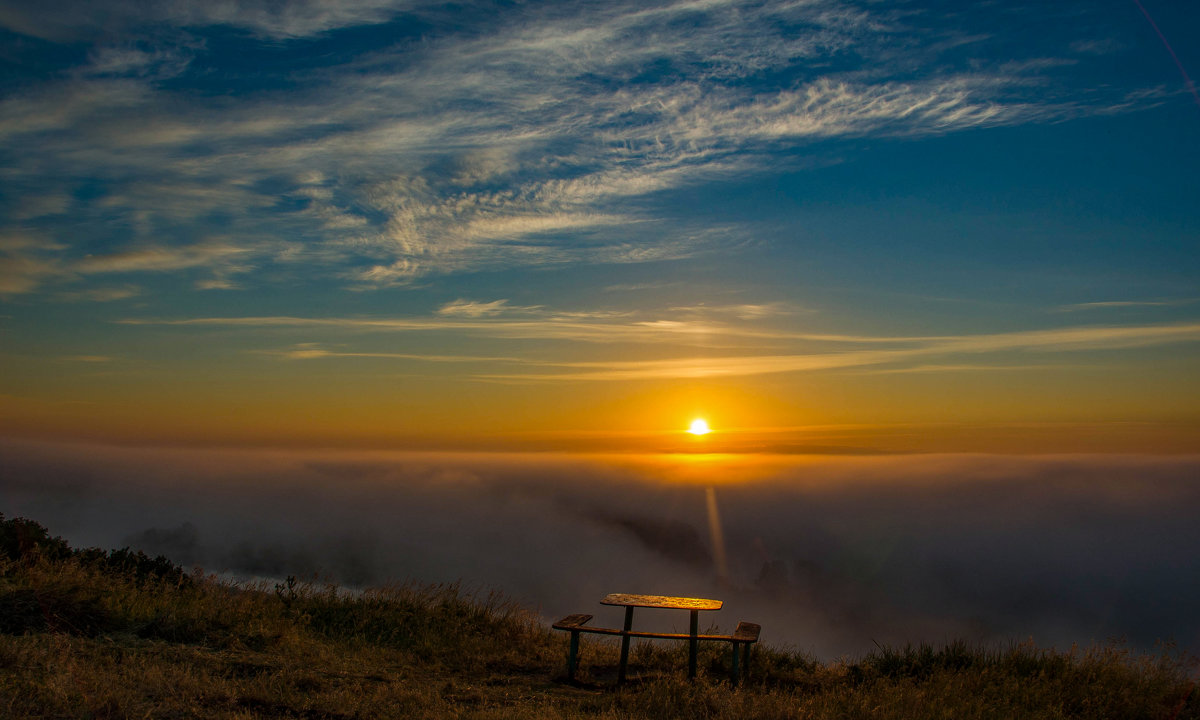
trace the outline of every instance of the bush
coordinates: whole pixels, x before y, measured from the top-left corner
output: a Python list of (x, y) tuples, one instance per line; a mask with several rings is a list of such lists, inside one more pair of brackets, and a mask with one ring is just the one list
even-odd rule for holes
[(0, 548), (9, 561), (27, 564), (40, 560), (57, 561), (76, 558), (83, 564), (103, 571), (132, 577), (140, 581), (164, 582), (183, 587), (191, 583), (191, 578), (177, 565), (164, 556), (150, 557), (141, 551), (133, 551), (128, 547), (117, 550), (105, 551), (98, 548), (72, 549), (62, 537), (51, 536), (48, 530), (37, 522), (23, 518), (6, 519), (0, 513)]
[(164, 556), (150, 557), (141, 551), (131, 551), (128, 547), (107, 552), (92, 548), (80, 552), (81, 559), (91, 563), (108, 572), (132, 577), (139, 581), (150, 581), (167, 583), (179, 586), (185, 586), (191, 584), (191, 578), (179, 567)]
[(65, 540), (60, 537), (52, 537), (47, 529), (38, 523), (24, 518), (5, 519), (0, 513), (0, 550), (9, 561), (27, 563), (39, 558), (51, 560), (60, 560), (71, 556), (73, 552)]

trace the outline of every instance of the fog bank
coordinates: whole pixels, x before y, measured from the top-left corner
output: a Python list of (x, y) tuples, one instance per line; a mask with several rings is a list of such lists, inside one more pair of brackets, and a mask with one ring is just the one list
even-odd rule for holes
[[(702, 618), (729, 629), (741, 619), (762, 623), (764, 640), (829, 658), (866, 652), (876, 643), (941, 642), (954, 637), (989, 643), (1028, 639), (1059, 647), (1117, 640), (1147, 651), (1162, 639), (1200, 651), (1200, 523), (1200, 457), (1067, 456), (1063, 457), (959, 456), (946, 455), (773, 459), (756, 478), (723, 483), (720, 462), (683, 480), (663, 478), (660, 464), (553, 455), (451, 454), (145, 449), (0, 441), (0, 513), (36, 519), (77, 546), (134, 547), (212, 572), (267, 578), (292, 575), (353, 585), (461, 581), (472, 588), (501, 590), (549, 618), (588, 611), (602, 623), (619, 623), (619, 610), (596, 604), (609, 591), (702, 596), (725, 599), (725, 609)], [(686, 614), (644, 612), (641, 619), (658, 627), (686, 628)]]

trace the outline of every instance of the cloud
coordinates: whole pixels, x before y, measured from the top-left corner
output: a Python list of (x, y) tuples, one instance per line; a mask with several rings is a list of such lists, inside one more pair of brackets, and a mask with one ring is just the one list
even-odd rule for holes
[(187, 246), (155, 246), (103, 255), (85, 257), (74, 265), (75, 271), (85, 274), (142, 272), (159, 272), (201, 267), (215, 268), (222, 272), (244, 272), (248, 269), (238, 263), (248, 253), (249, 249), (217, 241)]
[[(341, 278), (357, 290), (402, 285), (434, 275), (494, 268), (572, 263), (647, 263), (694, 257), (754, 237), (751, 228), (733, 224), (718, 231), (656, 201), (661, 195), (692, 186), (779, 173), (791, 163), (822, 163), (824, 141), (841, 138), (917, 137), (991, 126), (1049, 122), (1142, 107), (1127, 91), (1096, 89), (1085, 102), (1070, 76), (1075, 60), (1036, 53), (1001, 64), (949, 62), (943, 55), (956, 44), (988, 42), (987, 37), (879, 6), (820, 0), (793, 3), (701, 2), (441, 6), (422, 2), (344, 2), (96, 3), (61, 1), (0, 10), (0, 23), (16, 32), (88, 46), (87, 60), (61, 75), (22, 86), (0, 102), (0, 136), (12, 158), (5, 185), (13, 207), (34, 207), (38, 198), (69, 198), (83, 181), (104, 191), (72, 200), (72, 215), (93, 226), (127, 233), (130, 247), (168, 237), (195, 240), (216, 217), (231, 246), (267, 246), (317, 277)], [(204, 43), (214, 28), (234, 28), (246, 48), (287, 59), (307, 37), (395, 21), (395, 39), (347, 49), (330, 65), (298, 64), (285, 76), (226, 67)], [(49, 270), (26, 259), (27, 269), (7, 281), (8, 292), (26, 292)], [(75, 257), (99, 254), (88, 239), (61, 231)], [(204, 89), (214, 76), (247, 92), (213, 94)], [(425, 28), (418, 42), (401, 31), (410, 19)], [(203, 287), (231, 287), (228, 275), (204, 281)], [(45, 219), (62, 214), (62, 202), (44, 205)], [(160, 271), (175, 272), (190, 266), (163, 260)], [(256, 280), (255, 267), (240, 275), (242, 285)]]
[(1182, 305), (1197, 302), (1197, 299), (1185, 299), (1181, 300), (1145, 301), (1109, 301), (1081, 303), (1060, 306), (1055, 308), (1055, 312), (1070, 312), (1113, 309), (1145, 307), (1165, 307)]
[(226, 290), (237, 289), (241, 286), (229, 279), (224, 277), (216, 277), (196, 281), (195, 288), (202, 290)]
[(508, 306), (508, 301), (504, 299), (489, 302), (473, 301), (459, 299), (445, 304), (437, 310), (437, 314), (441, 316), (474, 318), (497, 315), (515, 309)]
[[(104, 115), (141, 109), (152, 100), (150, 89), (140, 81), (121, 79), (55, 82), (23, 93), (11, 94), (0, 102), (0, 140), (10, 140), (21, 135), (34, 135), (72, 128), (78, 128), (83, 139), (93, 135), (96, 129), (88, 126), (88, 122)], [(34, 148), (18, 148), (22, 154), (29, 154)], [(56, 143), (52, 151), (62, 146)]]
[(1082, 55), (1105, 55), (1113, 53), (1121, 49), (1122, 46), (1120, 42), (1111, 38), (1099, 38), (1095, 39), (1079, 40), (1071, 43), (1070, 48), (1072, 51)]
[(325, 349), (317, 343), (301, 343), (286, 351), (264, 351), (265, 354), (277, 355), (288, 359), (301, 360), (332, 358), (368, 358), (417, 361), (432, 363), (489, 363), (524, 362), (518, 358), (490, 356), (442, 355), (406, 353), (369, 352), (345, 352)]
[(760, 320), (765, 318), (789, 315), (806, 311), (793, 304), (785, 302), (772, 302), (768, 303), (752, 303), (725, 305), (713, 305), (703, 304), (672, 307), (669, 311), (692, 315), (702, 316), (707, 315), (731, 315), (743, 320)]
[[(351, 584), (461, 581), (469, 587), (499, 590), (554, 619), (572, 612), (594, 612), (607, 624), (599, 598), (613, 591), (721, 598), (726, 607), (710, 619), (727, 629), (742, 619), (762, 623), (765, 643), (792, 646), (827, 659), (865, 652), (880, 644), (941, 643), (954, 638), (999, 645), (1026, 639), (1064, 649), (1120, 637), (1136, 649), (1153, 651), (1157, 640), (1173, 640), (1192, 652), (1200, 648), (1199, 528), (1195, 522), (1197, 457), (1119, 456), (1023, 457), (980, 455), (764, 458), (760, 470), (741, 482), (663, 481), (668, 467), (654, 458), (614, 458), (612, 463), (563, 455), (241, 451), (118, 448), (2, 441), (4, 515), (32, 517), (78, 546), (133, 547), (242, 578), (327, 578)], [(722, 533), (710, 532), (705, 500), (710, 494), (719, 510)], [(722, 580), (713, 564), (720, 552), (729, 571)]]
[(1065, 109), (1027, 106), (1021, 103), (1000, 103), (985, 89), (994, 82), (988, 78), (963, 78), (948, 80), (935, 80), (920, 84), (885, 83), (876, 85), (862, 85), (823, 79), (796, 91), (783, 91), (773, 96), (748, 102), (736, 97), (699, 100), (676, 120), (670, 130), (680, 138), (702, 146), (713, 146), (732, 139), (747, 144), (793, 140), (815, 139), (839, 136), (936, 134), (982, 126), (1010, 124), (1020, 119), (1052, 119), (1045, 114), (1061, 115)]
[[(1200, 323), (1127, 327), (1089, 327), (920, 339), (917, 347), (898, 349), (779, 355), (736, 355), (725, 357), (688, 357), (657, 360), (573, 362), (554, 363), (567, 371), (559, 373), (544, 372), (515, 375), (497, 375), (489, 377), (546, 381), (567, 380), (616, 381), (693, 378), (734, 377), (793, 372), (805, 372), (897, 363), (934, 355), (957, 356), (1009, 351), (1066, 352), (1106, 349), (1121, 349), (1200, 341)], [(896, 338), (896, 342), (908, 342), (912, 340)]]
[(57, 243), (27, 232), (0, 232), (0, 296), (21, 294), (34, 291), (46, 281), (63, 273), (62, 264), (53, 256), (64, 247)]
[(35, 196), (25, 198), (20, 207), (13, 214), (14, 219), (25, 221), (46, 216), (66, 214), (71, 204), (71, 198), (65, 194), (50, 194), (52, 195)]
[(1059, 364), (996, 365), (992, 364), (926, 364), (907, 367), (871, 369), (862, 371), (863, 373), (878, 374), (906, 374), (960, 372), (998, 372), (1035, 371), (1050, 369), (1064, 369), (1081, 366), (1071, 366)]
[(670, 287), (677, 287), (684, 284), (678, 281), (662, 281), (658, 282), (636, 283), (616, 284), (607, 286), (603, 288), (604, 292), (622, 293), (655, 290)]
[(196, 52), (202, 49), (202, 44), (182, 38), (175, 38), (173, 43), (169, 45), (134, 42), (116, 45), (101, 45), (94, 47), (89, 56), (90, 64), (80, 71), (86, 76), (119, 76), (150, 77), (161, 80), (178, 76), (185, 72)]
[(118, 35), (154, 22), (178, 27), (201, 26), (231, 26), (276, 39), (306, 37), (341, 28), (385, 21), (414, 4), (395, 0), (339, 0), (332, 2), (317, 0), (296, 0), (282, 4), (261, 0), (236, 0), (229, 2), (195, 4), (174, 2), (144, 3), (131, 0), (111, 0), (101, 6), (86, 0), (55, 0), (47, 3), (10, 5), (0, 11), (0, 25), (17, 32), (57, 41), (65, 41), (112, 34)]
[[(382, 318), (267, 316), (182, 318), (178, 319), (126, 318), (115, 322), (129, 325), (288, 327), (338, 327), (355, 330), (399, 331), (446, 330), (481, 331), (485, 334), (508, 337), (595, 339), (607, 333), (622, 340), (635, 336), (649, 337), (662, 332), (728, 335), (732, 337), (856, 345), (904, 344), (920, 346), (894, 351), (921, 354), (940, 352), (977, 353), (1013, 349), (1077, 350), (1125, 348), (1200, 340), (1200, 324), (1187, 322), (1128, 326), (1083, 326), (1002, 333), (949, 336), (875, 336), (806, 332), (689, 320), (645, 320), (632, 318), (623, 323), (610, 322), (628, 314), (607, 312), (542, 312), (542, 317), (528, 320), (478, 320), (478, 315), (463, 321), (453, 316), (466, 314), (453, 310), (447, 318)], [(541, 305), (511, 309), (529, 312), (540, 310)], [(506, 301), (481, 304), (500, 309)]]
[(895, 362), (911, 357), (912, 351), (860, 351), (845, 353), (833, 353), (816, 355), (734, 356), (719, 358), (676, 358), (663, 360), (575, 362), (554, 363), (563, 371), (514, 374), (490, 374), (484, 377), (544, 381), (617, 381), (736, 377), (778, 373), (816, 371)]
[[(646, 360), (600, 359), (585, 361), (559, 361), (544, 355), (521, 362), (538, 370), (488, 373), (480, 378), (540, 381), (612, 381), (731, 377), (883, 366), (881, 372), (920, 372), (1000, 369), (1009, 370), (1055, 367), (1047, 364), (970, 362), (970, 357), (1009, 352), (1061, 353), (1129, 349), (1200, 341), (1200, 324), (1189, 322), (1126, 326), (1087, 326), (956, 336), (866, 336), (798, 332), (784, 328), (747, 326), (746, 320), (772, 317), (771, 311), (755, 317), (740, 306), (692, 306), (674, 309), (687, 318), (648, 320), (622, 313), (591, 312), (557, 313), (539, 307), (509, 307), (504, 300), (484, 303), (460, 300), (445, 305), (434, 318), (346, 318), (244, 317), (168, 319), (127, 318), (116, 322), (132, 325), (322, 328), (348, 332), (376, 332), (381, 333), (451, 331), (467, 336), (605, 343), (685, 344), (710, 350), (704, 354)], [(771, 354), (730, 353), (741, 346), (757, 348), (765, 342), (787, 349), (805, 345), (808, 351)], [(743, 314), (737, 323), (690, 319), (699, 310), (717, 314)], [(513, 320), (499, 316), (504, 312), (518, 312), (528, 316)], [(724, 348), (726, 354), (716, 356), (711, 349)], [(945, 358), (942, 362), (927, 362), (931, 358)]]
[(59, 266), (55, 262), (25, 255), (12, 254), (5, 257), (0, 265), (0, 295), (15, 295), (33, 291), (47, 278), (55, 276), (59, 273)]
[(452, 314), (433, 317), (304, 317), (288, 316), (165, 318), (124, 318), (114, 322), (127, 325), (263, 327), (314, 328), (352, 332), (413, 332), (456, 331), (469, 335), (514, 339), (575, 341), (603, 343), (675, 343), (685, 340), (700, 346), (729, 344), (741, 341), (753, 343), (798, 341), (825, 344), (892, 344), (916, 341), (924, 338), (861, 336), (799, 332), (689, 317), (682, 319), (642, 319), (656, 314), (607, 310), (557, 311), (543, 309), (539, 306), (513, 306), (512, 310), (520, 312), (521, 317), (465, 317)]
[(956, 337), (934, 338), (935, 346), (953, 352), (985, 352), (1012, 349), (1058, 351), (1065, 350), (1118, 349), (1194, 341), (1200, 339), (1200, 324), (1187, 322), (1133, 326), (1090, 326)]
[(77, 291), (63, 292), (58, 295), (62, 300), (74, 302), (112, 302), (138, 296), (143, 291), (139, 287), (132, 285), (125, 285), (117, 287), (101, 287)]
[[(252, 248), (235, 246), (223, 241), (206, 241), (186, 246), (144, 245), (136, 249), (86, 256), (72, 261), (60, 257), (67, 246), (25, 233), (0, 235), (0, 294), (17, 294), (33, 292), (49, 281), (75, 281), (82, 276), (150, 272), (169, 272), (187, 269), (202, 268), (212, 272), (214, 277), (198, 280), (197, 287), (210, 288), (231, 287), (229, 276), (251, 271), (246, 261), (257, 253)], [(140, 288), (127, 284), (119, 287), (102, 287), (65, 291), (58, 296), (63, 300), (105, 302), (133, 297), (141, 292)]]

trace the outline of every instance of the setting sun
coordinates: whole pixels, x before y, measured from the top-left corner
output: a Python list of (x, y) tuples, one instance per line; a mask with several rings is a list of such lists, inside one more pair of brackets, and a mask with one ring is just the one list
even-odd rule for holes
[(694, 435), (704, 435), (710, 433), (711, 431), (705, 419), (697, 418), (691, 422), (688, 432)]

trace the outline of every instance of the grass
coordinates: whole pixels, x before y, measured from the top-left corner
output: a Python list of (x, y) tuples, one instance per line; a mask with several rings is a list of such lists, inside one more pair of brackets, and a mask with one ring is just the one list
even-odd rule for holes
[(250, 586), (168, 571), (162, 561), (126, 552), (74, 551), (48, 537), (14, 542), (13, 520), (0, 519), (0, 661), (0, 716), (18, 718), (614, 718), (1130, 718), (1200, 720), (1200, 695), (1189, 675), (1195, 668), (1177, 655), (1139, 656), (1116, 647), (1058, 652), (1025, 644), (989, 649), (958, 643), (880, 649), (862, 658), (828, 663), (769, 646), (754, 649), (748, 682), (735, 690), (728, 685), (728, 646), (702, 646), (701, 675), (695, 684), (685, 679), (686, 647), (681, 643), (635, 645), (631, 684), (615, 689), (616, 642), (584, 637), (579, 685), (563, 683), (566, 634), (550, 631), (530, 612), (498, 595), (469, 592), (459, 585), (396, 585), (354, 594), (328, 585), (296, 581)]

